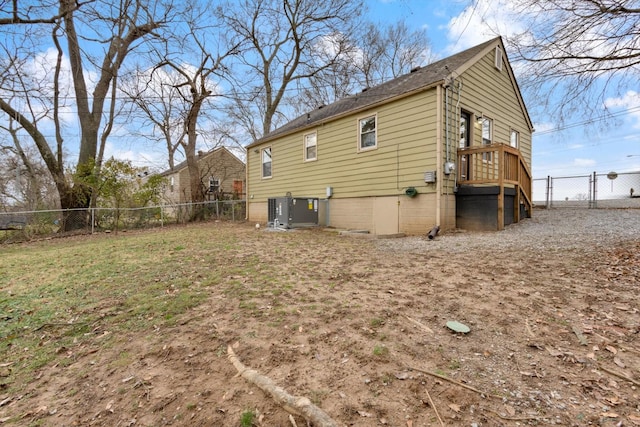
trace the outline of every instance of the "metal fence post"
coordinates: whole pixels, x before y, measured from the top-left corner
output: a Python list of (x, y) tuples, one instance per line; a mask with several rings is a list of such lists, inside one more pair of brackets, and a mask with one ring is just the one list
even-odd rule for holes
[(91, 234), (94, 234), (95, 215), (95, 208), (91, 208)]
[(593, 208), (597, 208), (597, 173), (594, 171), (590, 180), (592, 184), (592, 189), (590, 188), (591, 197), (590, 198), (590, 207)]

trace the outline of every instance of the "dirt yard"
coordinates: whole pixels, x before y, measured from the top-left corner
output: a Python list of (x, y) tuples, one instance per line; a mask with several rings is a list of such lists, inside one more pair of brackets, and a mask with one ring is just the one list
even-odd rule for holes
[[(499, 233), (446, 233), (431, 241), (424, 236), (389, 239), (375, 239), (320, 230), (270, 231), (247, 224), (195, 224), (214, 238), (217, 228), (231, 228), (240, 243), (227, 254), (233, 265), (206, 302), (182, 316), (176, 327), (120, 337), (119, 344), (103, 348), (100, 341), (109, 331), (96, 331), (91, 343), (59, 351), (68, 353), (69, 364), (43, 368), (22, 396), (10, 396), (0, 389), (0, 424), (51, 426), (294, 426), (307, 426), (303, 417), (290, 415), (257, 387), (239, 375), (227, 357), (227, 345), (232, 344), (238, 359), (293, 395), (307, 397), (341, 426), (508, 426), (549, 425), (574, 426), (640, 426), (640, 210), (562, 211), (536, 211), (534, 217)], [(446, 327), (447, 321), (459, 321), (470, 328), (470, 333), (456, 333)]]

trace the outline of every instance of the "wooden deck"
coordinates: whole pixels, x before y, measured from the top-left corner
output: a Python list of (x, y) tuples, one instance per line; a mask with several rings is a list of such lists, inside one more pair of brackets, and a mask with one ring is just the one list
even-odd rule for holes
[(515, 188), (516, 194), (514, 201), (514, 222), (520, 222), (520, 205), (523, 204), (530, 218), (532, 210), (532, 176), (529, 167), (518, 149), (502, 143), (497, 143), (489, 145), (458, 149), (458, 162), (457, 181), (459, 185), (482, 186), (492, 185), (499, 187), (497, 216), (499, 230), (504, 229), (504, 187)]

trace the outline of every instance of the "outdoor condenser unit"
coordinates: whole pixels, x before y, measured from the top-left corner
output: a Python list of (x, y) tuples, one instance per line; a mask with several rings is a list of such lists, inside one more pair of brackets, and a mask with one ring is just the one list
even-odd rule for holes
[(310, 198), (278, 197), (278, 198), (268, 198), (268, 222), (270, 226), (288, 228), (314, 226), (318, 225), (318, 198)]

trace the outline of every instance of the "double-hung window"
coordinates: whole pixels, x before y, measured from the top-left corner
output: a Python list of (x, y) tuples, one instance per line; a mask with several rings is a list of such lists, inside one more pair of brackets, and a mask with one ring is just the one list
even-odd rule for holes
[(317, 135), (316, 132), (304, 135), (304, 161), (310, 161), (317, 160)]
[(377, 148), (377, 117), (374, 115), (359, 119), (359, 151)]
[(214, 193), (218, 191), (220, 187), (220, 180), (217, 178), (213, 176), (210, 176), (209, 179), (209, 193)]
[[(482, 145), (491, 145), (493, 138), (493, 121), (488, 118), (482, 118)], [(488, 162), (492, 162), (492, 152), (484, 152), (483, 155), (483, 160)]]
[(262, 167), (262, 178), (272, 178), (272, 156), (271, 147), (266, 148), (262, 149), (261, 157)]

